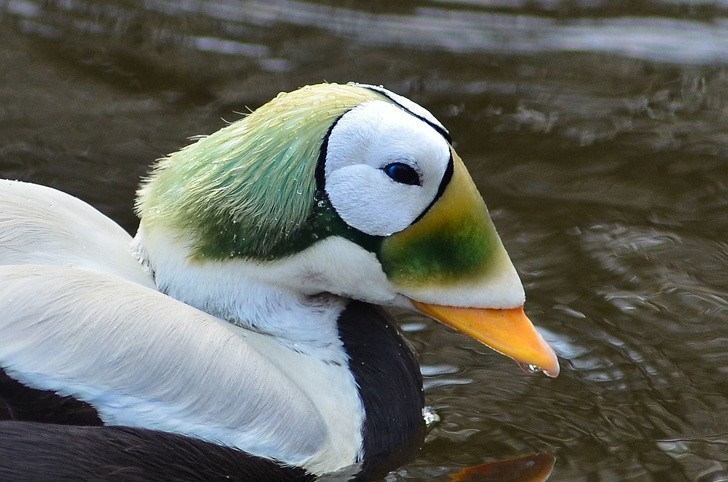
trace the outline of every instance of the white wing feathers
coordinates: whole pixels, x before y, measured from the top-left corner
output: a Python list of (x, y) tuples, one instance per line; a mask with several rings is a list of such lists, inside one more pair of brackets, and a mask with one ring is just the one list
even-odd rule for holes
[(0, 364), (10, 376), (31, 387), (53, 391), (92, 403), (106, 424), (137, 426), (193, 435), (208, 440), (243, 448), (250, 453), (303, 463), (320, 449), (327, 437), (319, 412), (294, 383), (251, 344), (251, 338), (263, 336), (247, 332), (155, 291), (116, 277), (71, 268), (33, 265), (0, 266)]
[(72, 196), (48, 187), (16, 181), (0, 180), (0, 265), (15, 264), (31, 264), (60, 265), (112, 274), (154, 288), (154, 283), (133, 255), (130, 246), (132, 239), (121, 227), (86, 203)]
[(130, 251), (131, 238), (122, 228), (87, 204), (58, 190), (27, 183), (1, 180), (0, 185), (0, 366), (12, 377), (28, 386), (74, 397), (94, 405), (105, 424), (137, 426), (186, 434), (242, 449), (253, 454), (276, 458), (291, 464), (305, 465), (330, 442), (320, 412), (294, 381), (276, 366), (275, 351), (267, 337), (241, 329), (155, 291), (154, 283)]

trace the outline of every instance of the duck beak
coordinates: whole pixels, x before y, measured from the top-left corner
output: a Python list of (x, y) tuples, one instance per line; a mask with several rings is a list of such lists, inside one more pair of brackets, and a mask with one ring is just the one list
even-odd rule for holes
[(384, 240), (378, 256), (388, 277), (399, 293), (407, 298), (419, 311), (480, 341), (496, 351), (512, 358), (530, 373), (539, 370), (551, 377), (559, 375), (559, 365), (555, 354), (542, 338), (524, 312), (525, 295), (522, 284), (498, 235), (481, 196), (462, 162), (455, 152), (451, 150), (453, 163), (452, 178), (440, 197), (418, 222)]
[(453, 307), (422, 303), (414, 300), (410, 300), (417, 310), (480, 341), (492, 349), (515, 360), (526, 370), (532, 372), (541, 371), (550, 377), (558, 376), (560, 369), (556, 355), (550, 346), (546, 343), (525, 314), (523, 307), (511, 309), (494, 309)]

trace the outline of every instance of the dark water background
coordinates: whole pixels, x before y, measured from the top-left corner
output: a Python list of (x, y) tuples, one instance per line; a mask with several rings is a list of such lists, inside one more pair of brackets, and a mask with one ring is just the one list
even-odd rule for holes
[(53, 185), (88, 201), (132, 231), (137, 227), (131, 204), (135, 187), (151, 161), (182, 146), (191, 135), (211, 132), (279, 93), (308, 83), (359, 81), (384, 85), (426, 106), (451, 130), (459, 152), (479, 186), (527, 289), (527, 312), (561, 356), (562, 374), (555, 380), (522, 374), (515, 364), (460, 335), (413, 314), (401, 318), (421, 357), (429, 404), (441, 415), (418, 459), (389, 476), (388, 480), (444, 480), (458, 468), (545, 450), (557, 458), (551, 480), (728, 480), (728, 1), (471, 0), (351, 1), (114, 0), (0, 0), (0, 176)]

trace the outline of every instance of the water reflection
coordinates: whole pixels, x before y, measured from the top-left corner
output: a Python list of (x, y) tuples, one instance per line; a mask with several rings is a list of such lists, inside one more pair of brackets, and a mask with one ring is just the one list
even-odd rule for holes
[[(248, 26), (273, 27), (278, 23), (317, 28), (338, 36), (369, 45), (384, 45), (418, 49), (464, 53), (531, 54), (541, 52), (602, 52), (653, 61), (704, 64), (728, 61), (728, 21), (717, 15), (690, 21), (656, 16), (611, 18), (594, 8), (596, 16), (592, 18), (549, 18), (542, 13), (556, 10), (560, 2), (541, 2), (542, 15), (527, 15), (520, 11), (515, 3), (499, 5), (505, 12), (497, 13), (465, 8), (479, 6), (473, 2), (449, 2), (460, 4), (458, 9), (414, 5), (400, 13), (373, 12), (359, 9), (294, 0), (238, 1), (201, 0), (195, 1), (145, 0), (141, 8), (148, 12), (184, 18), (191, 16), (206, 17), (226, 24), (219, 36), (196, 36), (186, 39), (169, 32), (167, 41), (180, 41), (202, 51), (211, 51), (222, 54), (255, 57), (270, 57), (267, 46), (232, 40), (246, 36)], [(69, 25), (79, 33), (96, 35), (106, 33), (98, 18), (86, 21), (85, 15), (112, 16), (119, 22), (128, 21), (138, 10), (134, 8), (125, 9), (110, 2), (92, 2), (80, 0), (59, 0), (51, 3), (57, 10), (75, 15)], [(41, 18), (46, 11), (37, 3), (27, 0), (6, 0), (5, 11), (32, 21), (25, 24), (25, 29), (40, 35), (57, 37), (61, 34)], [(719, 12), (725, 5), (709, 1), (709, 6)], [(490, 1), (482, 6), (495, 7)]]
[(372, 45), (386, 44), (419, 49), (440, 49), (452, 52), (529, 53), (548, 51), (599, 51), (658, 61), (710, 63), (728, 60), (728, 23), (722, 20), (707, 23), (658, 18), (635, 18), (558, 20), (521, 14), (517, 15), (418, 7), (410, 14), (404, 15), (364, 12), (360, 10), (290, 0), (252, 1), (245, 4), (217, 2), (176, 2), (160, 0), (148, 0), (144, 3), (149, 8), (175, 14), (201, 14), (224, 20), (272, 27), (275, 23), (288, 23), (325, 29), (336, 35), (350, 38)]
[(551, 474), (555, 460), (551, 454), (544, 453), (521, 456), (514, 458), (487, 463), (462, 469), (455, 473), (450, 475), (451, 482), (542, 482), (547, 480)]

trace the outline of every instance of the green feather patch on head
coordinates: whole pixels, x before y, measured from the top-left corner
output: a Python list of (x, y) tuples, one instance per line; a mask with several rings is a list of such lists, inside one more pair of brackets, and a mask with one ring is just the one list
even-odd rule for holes
[(315, 172), (323, 142), (332, 124), (347, 111), (365, 101), (382, 98), (381, 94), (362, 88), (348, 85), (320, 84), (281, 94), (249, 115), (159, 161), (138, 192), (136, 209), (147, 232), (160, 228), (192, 240), (191, 255), (194, 260), (240, 257), (268, 259), (291, 254), (302, 247), (296, 237), (314, 211), (316, 185)]
[(418, 222), (384, 240), (378, 253), (378, 257), (388, 277), (394, 284), (412, 289), (419, 289), (435, 285), (443, 286), (459, 284), (466, 280), (482, 279), (503, 266), (502, 259), (508, 259), (484, 202), (462, 161), (453, 150), (453, 173), (452, 178), (437, 202)]

